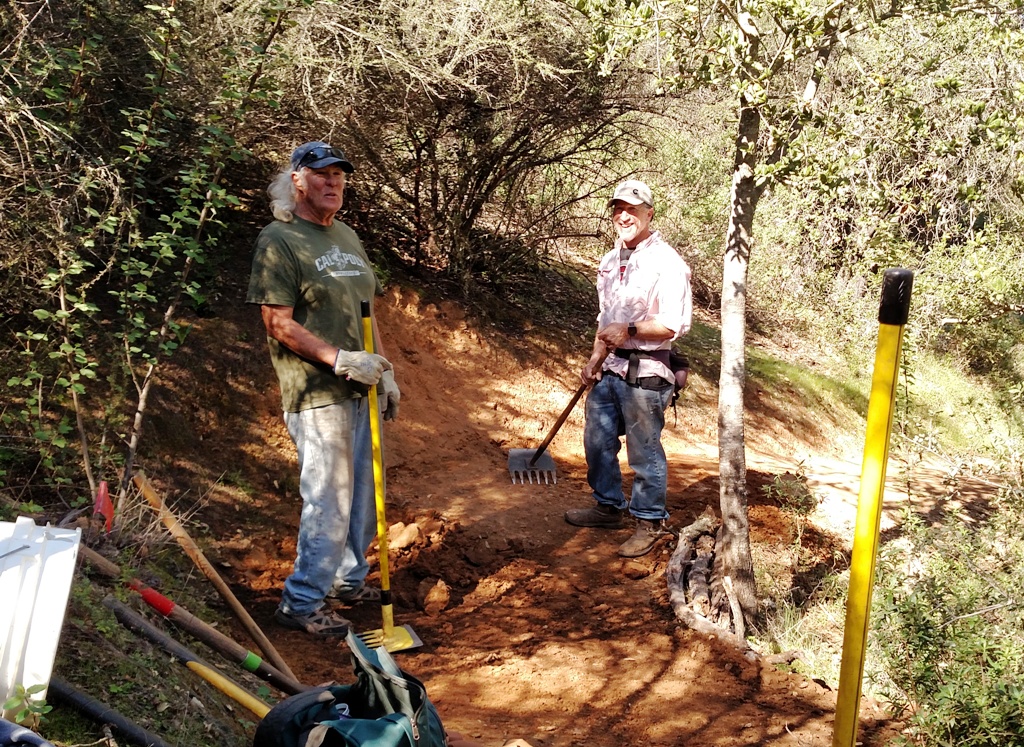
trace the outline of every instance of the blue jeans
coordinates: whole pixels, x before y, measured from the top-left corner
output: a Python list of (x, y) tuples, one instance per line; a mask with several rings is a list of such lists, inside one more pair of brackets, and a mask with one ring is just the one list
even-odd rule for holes
[(300, 492), (303, 501), (294, 569), (286, 581), (280, 609), (290, 614), (307, 614), (320, 608), (333, 584), (345, 589), (355, 589), (362, 585), (369, 570), (365, 555), (376, 533), (375, 504), (368, 398), (362, 397), (327, 406), (284, 415), (285, 423), (297, 450), (300, 475)]
[(621, 447), (620, 436), (625, 435), (628, 463), (635, 474), (628, 509), (638, 519), (652, 520), (666, 520), (667, 460), (660, 438), (665, 422), (665, 410), (670, 402), (673, 389), (668, 381), (662, 390), (650, 390), (628, 385), (624, 379), (604, 371), (602, 378), (592, 388), (587, 398), (584, 438), (588, 482), (598, 503), (620, 509), (627, 508), (618, 456)]

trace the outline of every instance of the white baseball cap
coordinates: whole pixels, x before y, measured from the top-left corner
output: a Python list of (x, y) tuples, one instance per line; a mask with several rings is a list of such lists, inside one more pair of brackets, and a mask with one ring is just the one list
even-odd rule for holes
[(608, 206), (611, 207), (615, 201), (619, 200), (634, 205), (645, 204), (650, 207), (653, 207), (653, 199), (651, 189), (643, 182), (636, 180), (628, 180), (618, 184), (612, 197), (608, 202)]

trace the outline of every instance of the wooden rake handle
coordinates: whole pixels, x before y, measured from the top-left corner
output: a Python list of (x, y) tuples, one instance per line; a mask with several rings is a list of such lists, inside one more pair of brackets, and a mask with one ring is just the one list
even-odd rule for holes
[[(528, 469), (533, 468), (540, 457), (545, 451), (580, 399), (589, 386), (585, 383), (581, 383), (575, 392), (573, 396), (552, 427), (545, 438), (539, 446), (527, 465)], [(599, 370), (608, 354), (608, 353), (607, 351), (597, 364)]]
[(179, 522), (166, 506), (143, 472), (139, 471), (132, 479), (145, 498), (157, 512), (160, 519), (196, 565), (211, 582), (267, 658), (275, 667), (293, 680), (297, 680), (294, 674), (269, 640), (232, 592)]
[(572, 398), (562, 412), (528, 463), (526, 468), (530, 469), (534, 468), (541, 455), (543, 454), (582, 396), (587, 388), (587, 384), (581, 384), (577, 389)]

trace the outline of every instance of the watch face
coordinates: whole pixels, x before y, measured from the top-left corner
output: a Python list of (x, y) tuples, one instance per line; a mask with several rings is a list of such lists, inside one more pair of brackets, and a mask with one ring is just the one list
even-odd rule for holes
[(635, 324), (631, 323), (628, 326), (628, 333), (630, 337), (635, 336), (637, 332), (637, 328)]

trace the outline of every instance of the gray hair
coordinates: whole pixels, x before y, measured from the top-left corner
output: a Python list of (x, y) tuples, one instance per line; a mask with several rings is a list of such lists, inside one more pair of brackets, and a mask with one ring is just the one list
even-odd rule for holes
[(275, 219), (284, 222), (291, 222), (296, 204), (296, 191), (292, 178), (293, 170), (285, 167), (272, 181), (266, 191), (271, 199), (270, 208)]

